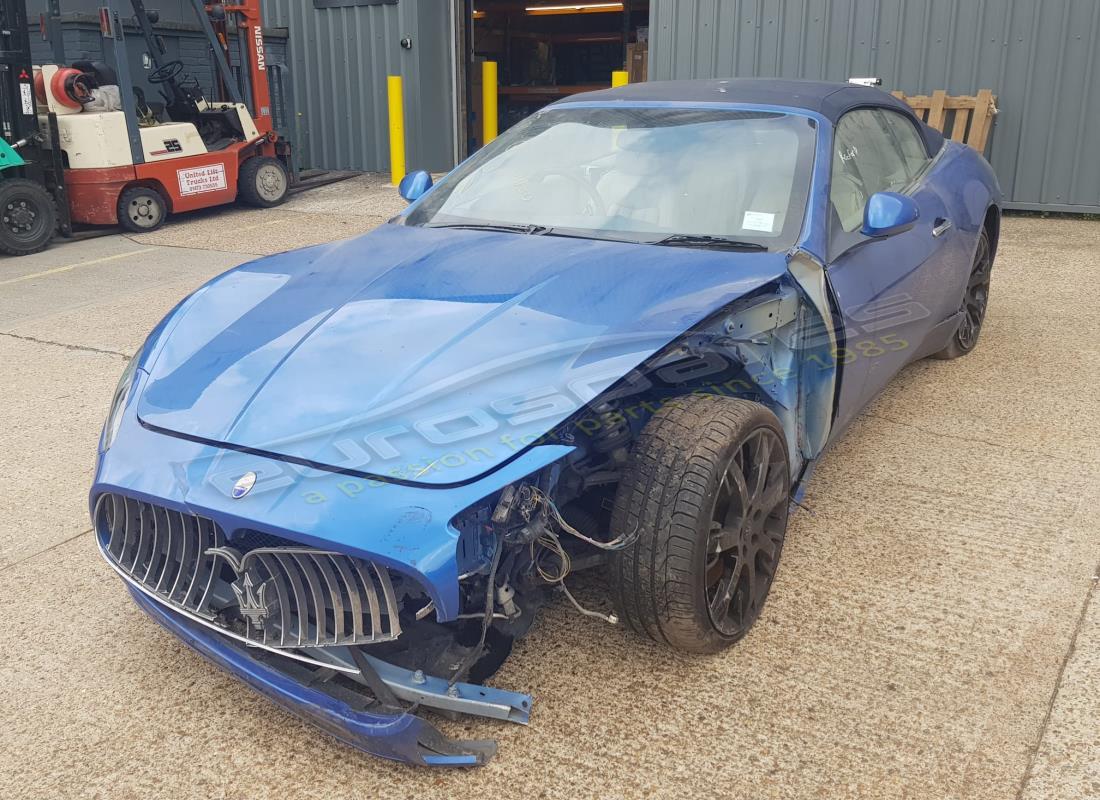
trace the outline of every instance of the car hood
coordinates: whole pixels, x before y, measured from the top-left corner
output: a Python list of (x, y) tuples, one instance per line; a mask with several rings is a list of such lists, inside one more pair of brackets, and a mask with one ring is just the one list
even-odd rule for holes
[(138, 405), (138, 417), (148, 427), (312, 465), (433, 485), (466, 483), (510, 460), (659, 349), (726, 304), (786, 273), (784, 253), (742, 253), (491, 232), (386, 225), (357, 239), (269, 257), (231, 270), (194, 293), (153, 333), (141, 365), (150, 375)]

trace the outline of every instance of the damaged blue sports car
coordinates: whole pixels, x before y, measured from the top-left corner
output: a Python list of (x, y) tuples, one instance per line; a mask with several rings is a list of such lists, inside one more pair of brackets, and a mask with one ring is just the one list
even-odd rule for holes
[[(527, 723), (532, 697), (485, 684), (550, 599), (689, 653), (713, 653), (739, 640), (757, 620), (776, 575), (789, 515), (822, 452), (905, 364), (927, 356), (958, 358), (976, 347), (985, 312), (1000, 220), (998, 182), (980, 154), (923, 125), (899, 100), (870, 87), (779, 80), (720, 80), (638, 85), (574, 96), (533, 114), (433, 185), (427, 173), (412, 173), (401, 185), (409, 209), (366, 236), (262, 259), (222, 274), (184, 300), (156, 328), (121, 377), (103, 433), (89, 504), (101, 553), (145, 613), (209, 659), (334, 736), (374, 755), (426, 765), (470, 766), (490, 759), (495, 743), (448, 739), (421, 712)], [(598, 577), (580, 598), (569, 590), (574, 574), (594, 568)]]

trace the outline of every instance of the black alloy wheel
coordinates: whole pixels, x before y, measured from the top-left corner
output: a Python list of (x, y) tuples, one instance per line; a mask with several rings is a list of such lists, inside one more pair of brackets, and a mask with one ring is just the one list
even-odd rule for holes
[(776, 574), (787, 526), (790, 485), (789, 457), (783, 429), (772, 410), (750, 400), (694, 394), (665, 404), (646, 424), (635, 443), (616, 491), (610, 531), (614, 537), (636, 537), (631, 545), (610, 555), (611, 593), (621, 619), (634, 630), (684, 652), (715, 653), (742, 638), (759, 617)]
[(977, 344), (987, 309), (993, 260), (990, 238), (984, 227), (979, 237), (971, 270), (963, 295), (960, 311), (962, 316), (959, 326), (946, 348), (936, 353), (934, 357), (942, 359), (954, 359), (971, 352)]
[(761, 427), (754, 431), (735, 452), (722, 477), (711, 515), (711, 530), (707, 545), (706, 594), (708, 611), (715, 628), (725, 636), (737, 638), (743, 635), (759, 616), (776, 570), (785, 535), (788, 511), (788, 470), (784, 445), (772, 427)]

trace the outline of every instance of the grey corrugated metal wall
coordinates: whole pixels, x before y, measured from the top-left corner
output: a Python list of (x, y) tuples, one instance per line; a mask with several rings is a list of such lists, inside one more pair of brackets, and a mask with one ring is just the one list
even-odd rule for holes
[[(265, 25), (289, 28), (291, 77), (298, 118), (298, 150), (302, 166), (387, 171), (389, 165), (386, 75), (399, 73), (404, 79), (407, 161), (409, 169), (447, 170), (454, 164), (453, 56), (450, 0), (400, 0), (396, 4), (366, 5), (317, 9), (311, 0), (263, 0)], [(412, 49), (403, 49), (399, 41), (408, 35), (412, 40)]]
[(649, 79), (653, 80), (704, 77), (767, 76), (837, 80), (855, 76), (881, 76), (884, 89), (924, 95), (942, 87), (952, 94), (974, 94), (980, 87), (993, 89), (999, 109), (987, 154), (999, 177), (1010, 208), (1100, 212), (1100, 156), (1096, 153), (1100, 126), (1100, 0), (651, 0)]

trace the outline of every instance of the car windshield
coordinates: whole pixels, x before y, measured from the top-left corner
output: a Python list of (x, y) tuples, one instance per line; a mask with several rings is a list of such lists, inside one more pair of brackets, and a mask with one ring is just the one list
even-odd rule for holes
[(519, 123), (452, 172), (402, 220), (405, 225), (499, 227), (523, 233), (542, 233), (691, 246), (730, 243), (752, 249), (784, 249), (796, 242), (804, 214), (813, 156), (814, 126), (809, 118), (784, 113), (689, 108), (571, 107), (567, 105), (544, 109)]

